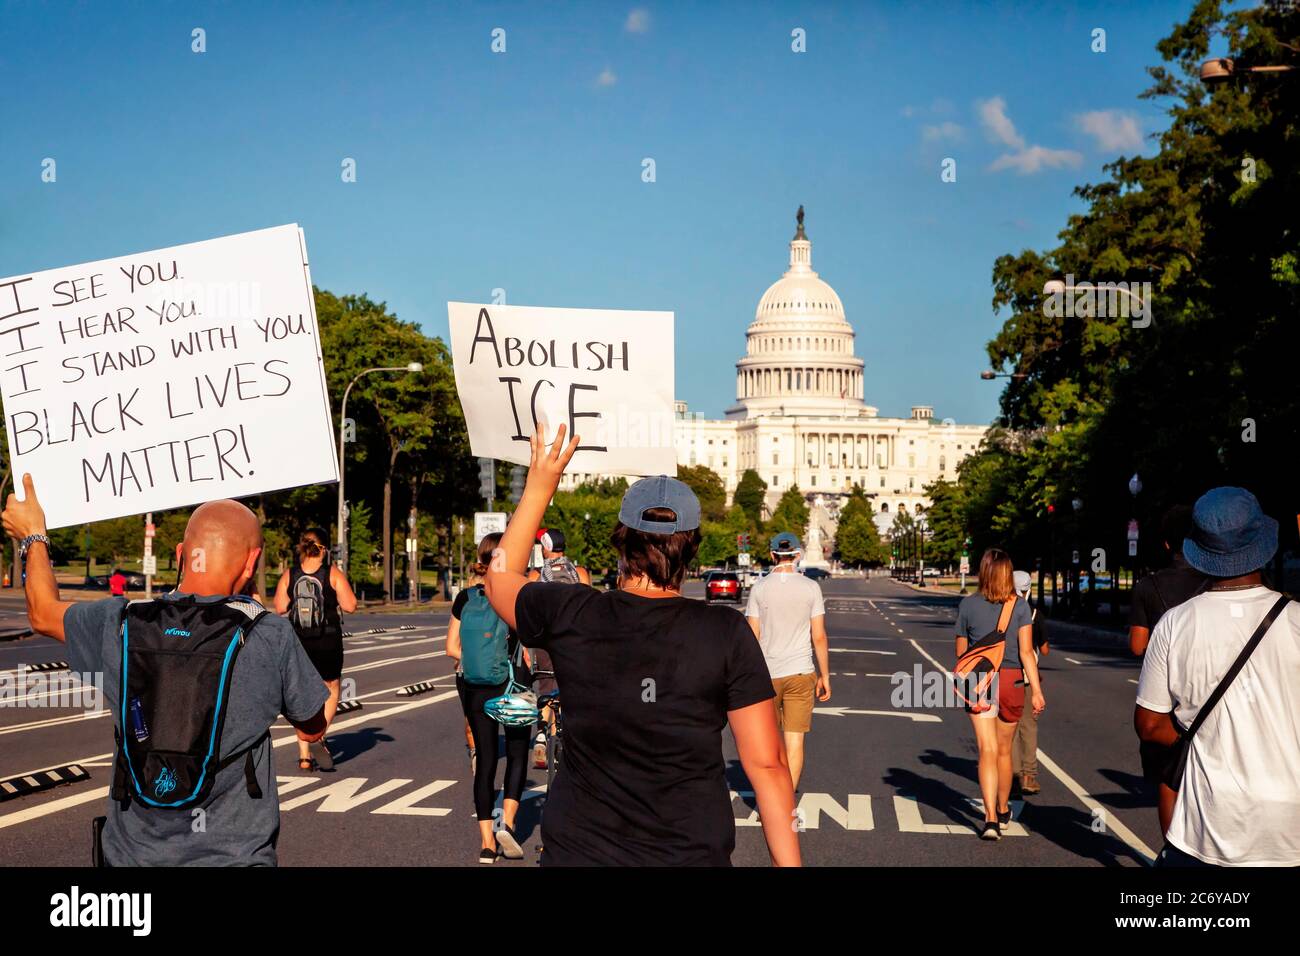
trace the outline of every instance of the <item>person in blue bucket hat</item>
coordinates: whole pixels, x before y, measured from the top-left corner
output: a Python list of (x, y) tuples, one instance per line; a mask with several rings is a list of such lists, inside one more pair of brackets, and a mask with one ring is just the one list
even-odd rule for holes
[(1165, 613), (1153, 631), (1143, 664), (1136, 698), (1135, 727), (1141, 740), (1167, 745), (1180, 757), (1165, 766), (1161, 788), (1173, 792), (1173, 810), (1156, 866), (1300, 866), (1300, 680), (1300, 606), (1264, 585), (1262, 571), (1278, 548), (1278, 524), (1247, 489), (1220, 486), (1204, 494), (1194, 505), (1192, 530), (1182, 545), (1186, 563), (1213, 579), (1207, 590)]

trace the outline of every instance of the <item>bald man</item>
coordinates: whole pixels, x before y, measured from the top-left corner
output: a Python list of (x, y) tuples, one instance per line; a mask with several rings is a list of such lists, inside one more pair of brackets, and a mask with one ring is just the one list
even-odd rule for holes
[[(207, 798), (190, 810), (150, 809), (136, 800), (110, 801), (102, 841), (104, 862), (109, 866), (156, 865), (275, 865), (280, 816), (269, 729), (282, 713), (303, 740), (316, 741), (325, 733), (324, 705), (329, 694), (286, 618), (267, 613), (252, 626), (234, 664), (218, 753), (249, 753), (257, 787), (250, 785), (244, 758), (219, 767)], [(120, 712), (121, 629), (127, 601), (120, 597), (84, 602), (61, 602), (47, 549), (45, 518), (30, 475), (24, 475), (24, 500), (10, 494), (2, 516), (4, 529), (26, 549), (26, 600), (31, 629), (66, 643), (70, 672), (94, 674), (102, 683), (102, 696), (118, 724)], [(157, 598), (165, 601), (192, 594), (200, 602), (222, 603), (241, 593), (254, 574), (262, 546), (261, 527), (253, 512), (233, 500), (204, 503), (193, 512), (176, 552), (183, 573), (177, 590)]]

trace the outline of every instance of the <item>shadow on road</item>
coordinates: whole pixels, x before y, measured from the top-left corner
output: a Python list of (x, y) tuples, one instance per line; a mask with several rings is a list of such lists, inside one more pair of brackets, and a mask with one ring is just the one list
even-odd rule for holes
[(336, 765), (349, 761), (373, 749), (377, 744), (394, 742), (395, 738), (382, 732), (379, 728), (364, 727), (348, 733), (328, 736), (330, 751)]

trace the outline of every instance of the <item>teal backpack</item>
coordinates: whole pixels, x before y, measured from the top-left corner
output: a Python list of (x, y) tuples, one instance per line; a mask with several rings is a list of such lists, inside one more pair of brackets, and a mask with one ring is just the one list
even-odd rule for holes
[(460, 634), (462, 649), (461, 665), (463, 680), (469, 684), (494, 686), (504, 683), (511, 675), (508, 647), (509, 628), (492, 608), (482, 587), (477, 585), (468, 592), (468, 598), (460, 617)]

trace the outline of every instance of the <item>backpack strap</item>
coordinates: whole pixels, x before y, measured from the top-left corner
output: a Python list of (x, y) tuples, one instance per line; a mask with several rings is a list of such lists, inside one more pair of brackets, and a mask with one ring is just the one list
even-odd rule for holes
[(262, 799), (263, 792), (257, 780), (253, 752), (270, 736), (269, 728), (246, 748), (222, 759), (217, 765), (217, 773), (234, 763), (242, 757), (244, 761), (244, 773), (247, 792), (252, 799)]
[(1004, 602), (999, 617), (997, 629), (998, 633), (1004, 635), (1009, 628), (1010, 622), (1018, 598), (1014, 595)]

